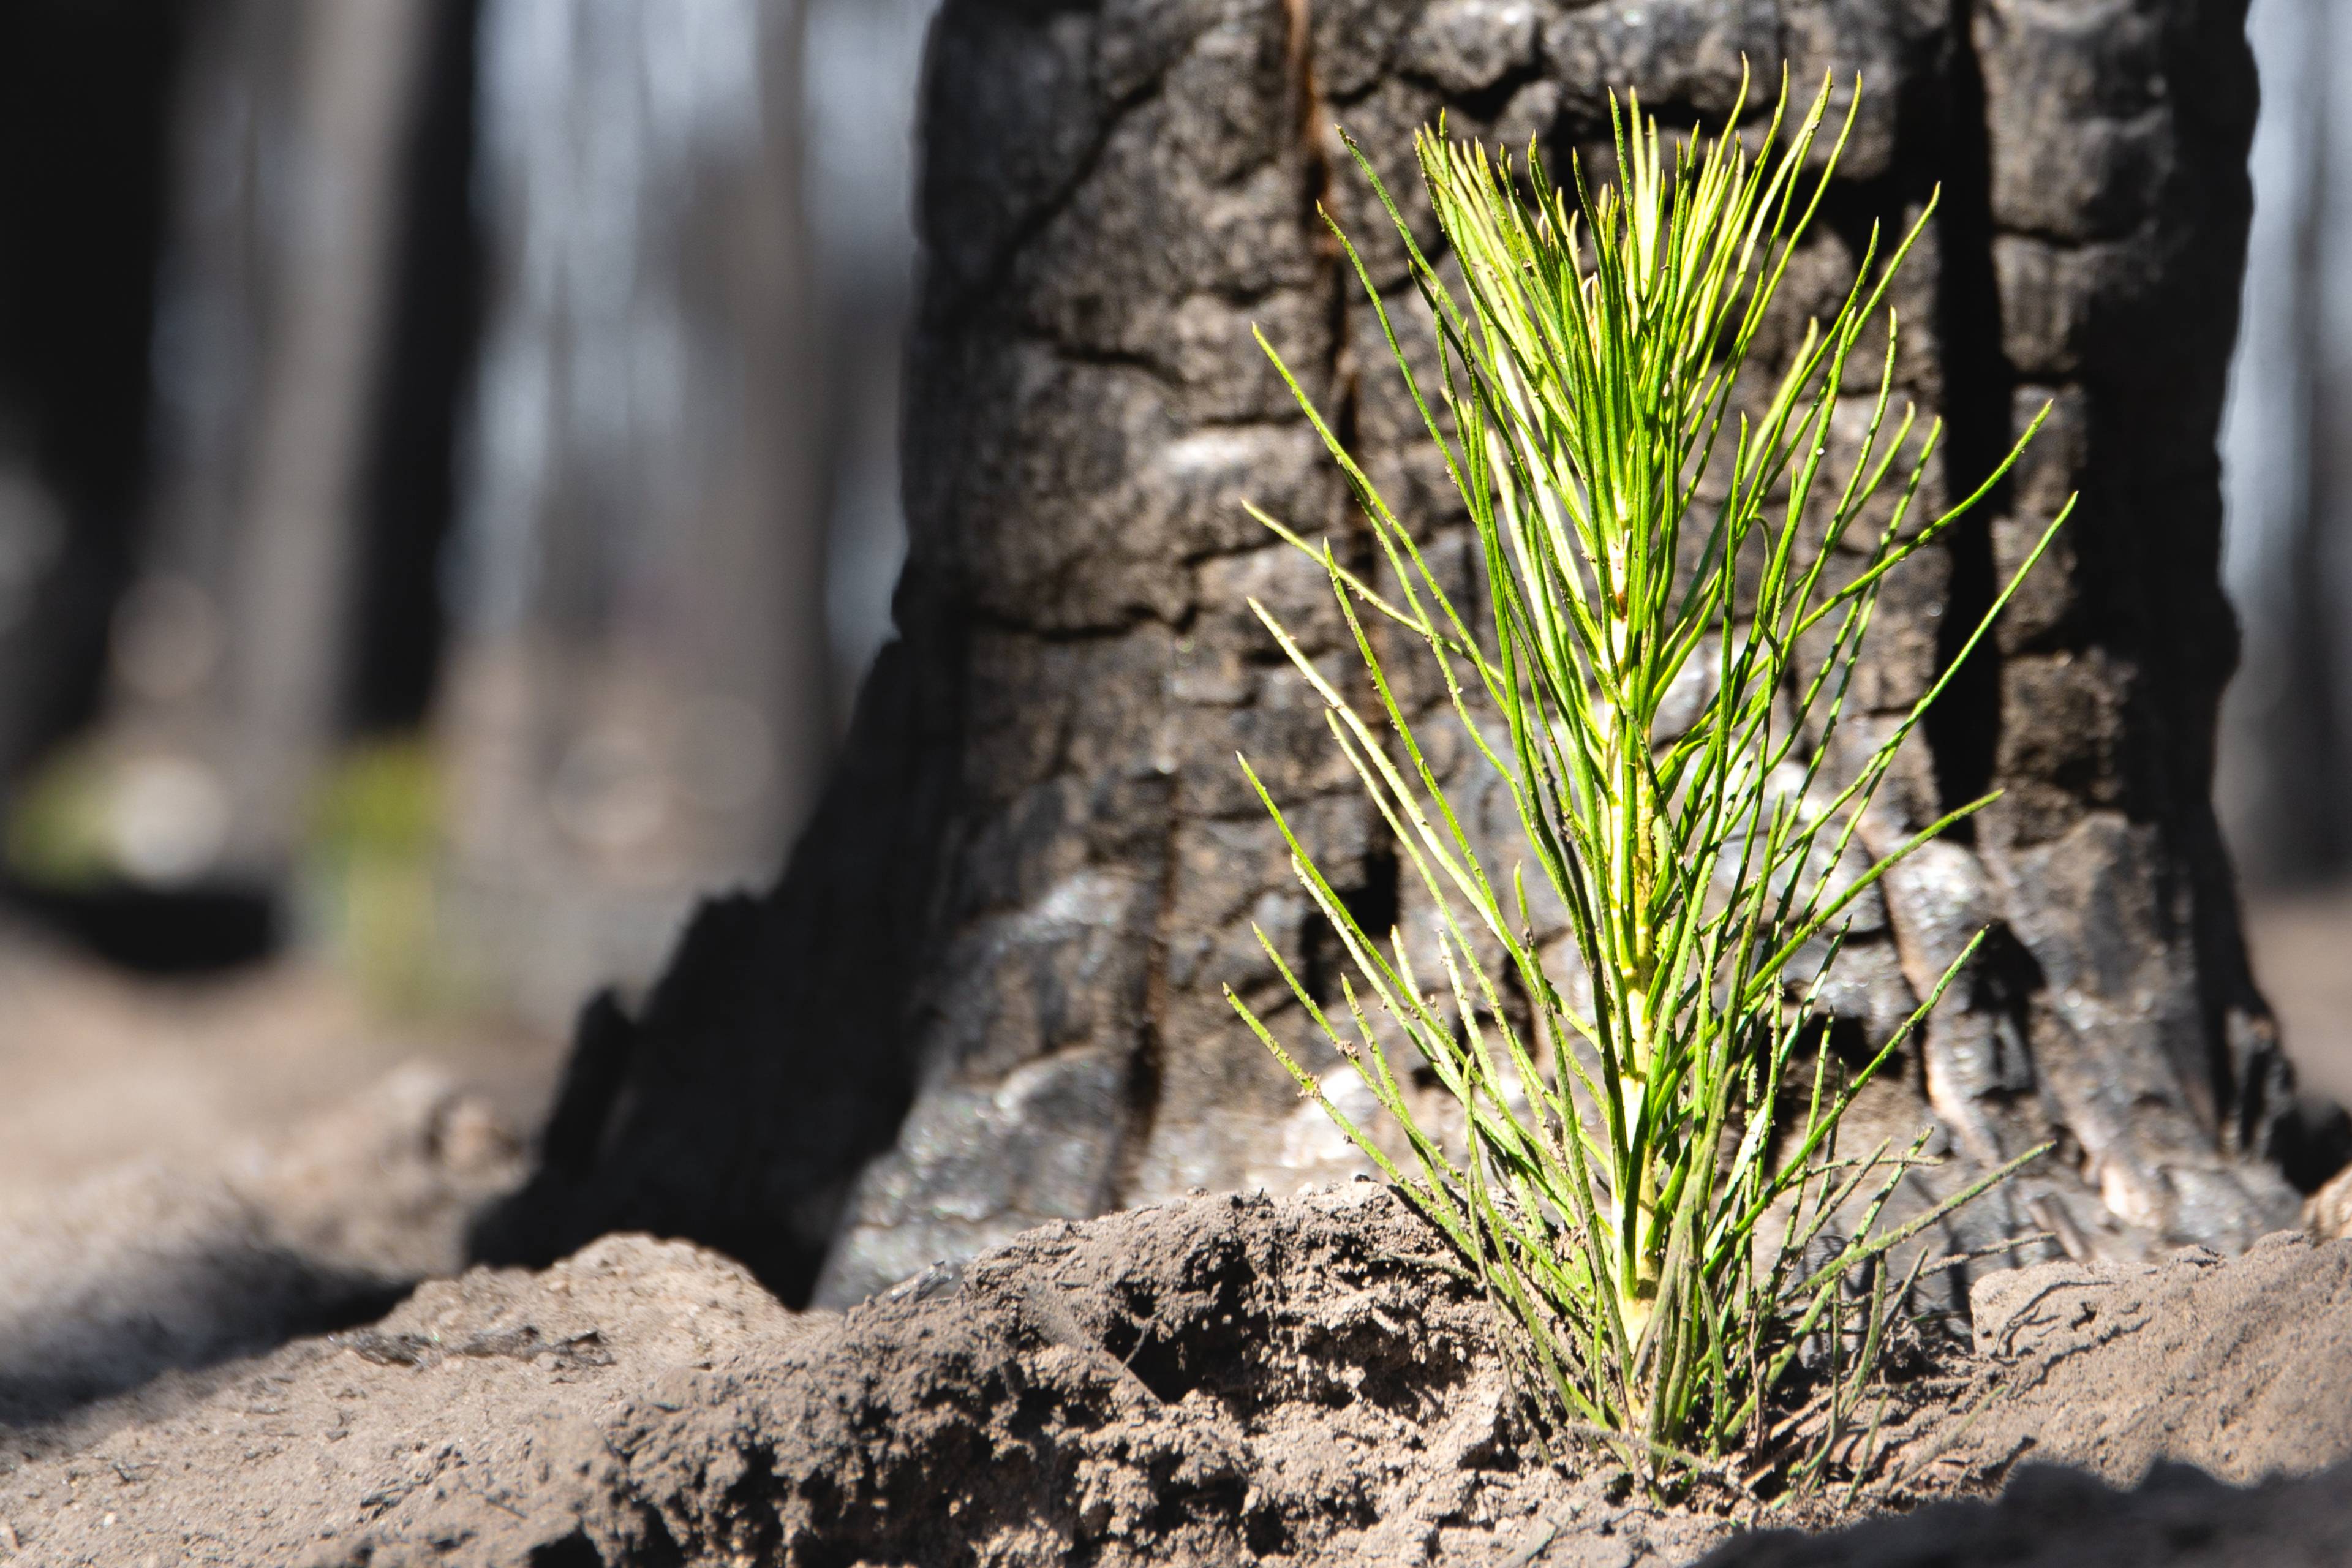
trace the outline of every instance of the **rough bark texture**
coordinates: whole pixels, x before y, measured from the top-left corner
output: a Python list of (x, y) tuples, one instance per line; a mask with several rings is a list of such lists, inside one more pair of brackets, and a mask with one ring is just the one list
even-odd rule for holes
[[(1852, 270), (1872, 223), (1902, 224), (1940, 183), (1942, 209), (1903, 285), (1902, 390), (1948, 421), (1941, 491), (1972, 489), (2041, 403), (2057, 405), (2042, 442), (1991, 510), (1889, 591), (1857, 705), (1878, 717), (1912, 701), (2068, 491), (2085, 494), (2079, 516), (1891, 788), (1868, 836), (1877, 843), (1992, 786), (2008, 792), (1966, 837), (1921, 855), (1862, 919), (1832, 1004), (1856, 1040), (1882, 1039), (1978, 924), (1995, 940), (1872, 1115), (1904, 1133), (1932, 1106), (1960, 1171), (2055, 1138), (2055, 1157), (1975, 1212), (1973, 1233), (2045, 1227), (2082, 1255), (2200, 1241), (2233, 1249), (2296, 1218), (2280, 1159), (2315, 1165), (2266, 1014), (2249, 980), (2208, 793), (2215, 705), (2234, 650), (2217, 578), (2217, 425), (2249, 199), (2242, 167), (2254, 100), (2238, 0), (1654, 0), (1638, 9), (1515, 0), (948, 1), (931, 41), (922, 216), (929, 268), (913, 355), (902, 633), (866, 690), (848, 765), (777, 890), (707, 909), (640, 1019), (597, 1011), (556, 1143), (570, 1152), (491, 1233), (491, 1251), (550, 1252), (604, 1225), (646, 1225), (726, 1247), (786, 1289), (843, 1301), (1035, 1224), (1203, 1187), (1290, 1186), (1339, 1173), (1344, 1151), (1224, 1008), (1222, 982), (1271, 1005), (1278, 990), (1251, 923), (1324, 984), (1337, 963), (1232, 757), (1244, 750), (1372, 919), (1426, 925), (1312, 707), (1243, 604), (1255, 595), (1347, 670), (1320, 574), (1242, 515), (1244, 496), (1356, 550), (1363, 540), (1315, 439), (1248, 336), (1258, 323), (1467, 588), (1466, 530), (1417, 433), (1377, 331), (1314, 216), (1328, 202), (1402, 307), (1402, 256), (1328, 128), (1343, 122), (1408, 193), (1408, 134), (1444, 110), (1457, 133), (1592, 147), (1611, 89), (1631, 84), (1671, 121), (1724, 114), (1749, 61), (1868, 78), (1863, 121), (1829, 211), (1787, 290), (1791, 312), (1811, 310)], [(1442, 762), (1499, 848), (1507, 810), (1459, 746)]]

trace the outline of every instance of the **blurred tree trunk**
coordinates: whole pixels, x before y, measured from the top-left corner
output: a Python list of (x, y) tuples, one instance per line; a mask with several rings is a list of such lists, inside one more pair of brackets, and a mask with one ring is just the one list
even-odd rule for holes
[(175, 204), (157, 353), (163, 456), (153, 521), (135, 581), (116, 617), (110, 708), (108, 823), (122, 868), (139, 880), (167, 884), (224, 873), (274, 879), (293, 857), (315, 774), (338, 741), (354, 650), (343, 631), (354, 609), (371, 458), (398, 296), (397, 242), (407, 205), (411, 147), (442, 0), (291, 11), (247, 0), (223, 0), (198, 9), (176, 109)]
[(154, 300), (154, 261), (168, 207), (168, 111), (188, 21), (179, 9), (129, 3), (31, 0), (0, 9), (0, 208), (8, 221), (0, 239), (0, 777), (15, 787), (45, 749), (89, 720), (101, 697), (110, 611), (132, 567), (151, 428), (147, 392)]
[[(1318, 573), (1241, 515), (1244, 496), (1359, 554), (1364, 543), (1314, 437), (1248, 336), (1259, 323), (1467, 589), (1466, 531), (1313, 209), (1330, 204), (1406, 318), (1402, 258), (1328, 128), (1345, 122), (1405, 193), (1411, 131), (1444, 111), (1456, 133), (1590, 147), (1604, 133), (1605, 89), (1631, 84), (1672, 121), (1727, 111), (1741, 69), (1864, 72), (1872, 90), (1824, 221), (1794, 275), (1792, 310), (1849, 271), (1872, 223), (1899, 226), (1941, 184), (1943, 209), (1904, 287), (1903, 389), (1948, 421), (1941, 492), (1965, 493), (2045, 399), (2057, 410), (2033, 456), (1979, 521), (1886, 596), (1858, 718), (1883, 724), (1916, 697), (2069, 490), (2084, 507), (1882, 803), (1876, 844), (1993, 786), (2008, 793), (1967, 835), (1918, 858), (1861, 919), (1831, 1002), (1852, 1039), (1881, 1039), (1977, 924), (1995, 941), (1870, 1116), (1899, 1132), (1934, 1113), (1953, 1162), (1930, 1184), (2053, 1138), (2057, 1156), (1973, 1213), (1966, 1235), (2046, 1227), (2077, 1253), (2113, 1255), (2194, 1241), (2231, 1248), (2295, 1219), (2288, 1075), (2247, 970), (2209, 795), (2216, 703), (2234, 651), (2218, 579), (2217, 426), (2247, 218), (2252, 80), (2234, 0), (1657, 0), (1636, 10), (1511, 0), (1193, 0), (1151, 8), (949, 0), (931, 38), (920, 214), (928, 263), (910, 363), (908, 560), (892, 646), (865, 689), (845, 762), (776, 890), (706, 906), (641, 1016), (592, 1008), (536, 1190), (492, 1230), (491, 1250), (547, 1250), (614, 1224), (692, 1235), (735, 1251), (781, 1287), (840, 1301), (1034, 1224), (1207, 1186), (1290, 1186), (1349, 1168), (1328, 1131), (1224, 1008), (1219, 984), (1277, 1000), (1252, 922), (1328, 991), (1338, 965), (1232, 757), (1244, 749), (1369, 919), (1429, 921), (1302, 690), (1243, 605), (1264, 598), (1343, 670), (1350, 664)], [(1458, 745), (1443, 758), (1478, 830), (1508, 847), (1503, 805)]]
[(2352, 173), (2352, 124), (2339, 80), (2352, 59), (2352, 31), (2327, 0), (2266, 0), (2256, 18), (2257, 47), (2276, 61), (2275, 76), (2265, 78), (2266, 117), (2279, 115), (2279, 130), (2265, 129), (2270, 231), (2252, 259), (2247, 345), (2242, 352), (2229, 452), (2232, 464), (2232, 588), (2247, 621), (2245, 670), (2225, 712), (2223, 734), (2239, 744), (2221, 771), (2224, 818), (2251, 881), (2273, 887), (2308, 887), (2339, 879), (2352, 865), (2352, 649), (2338, 610), (2352, 592), (2352, 554), (2344, 544), (2352, 507), (2352, 470), (2344, 447), (2352, 432), (2352, 295), (2329, 260), (2352, 236), (2352, 205), (2338, 189)]
[(456, 867), (450, 914), (463, 961), (529, 1012), (562, 1014), (600, 974), (650, 975), (694, 889), (763, 875), (810, 811), (833, 741), (824, 605), (814, 339), (803, 198), (802, 5), (717, 0), (675, 16), (625, 0), (484, 0), (482, 187), (491, 221), (491, 279), (461, 537), (444, 730), (452, 762)]

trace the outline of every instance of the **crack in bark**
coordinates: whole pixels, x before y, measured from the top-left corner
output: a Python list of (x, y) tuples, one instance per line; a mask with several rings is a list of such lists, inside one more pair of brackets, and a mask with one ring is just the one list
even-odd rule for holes
[[(2014, 375), (2001, 351), (2002, 303), (1993, 265), (1990, 132), (1986, 85), (1972, 36), (1976, 0), (1953, 0), (1951, 13), (1952, 65), (1946, 117), (1943, 195), (1937, 223), (1939, 262), (1937, 300), (1948, 500), (1969, 495), (1997, 468), (2010, 444)], [(1941, 811), (1953, 811), (1988, 793), (1996, 773), (2001, 726), (2001, 660), (1997, 642), (1988, 638), (1958, 673), (1922, 726), (1933, 760)], [(1994, 602), (1997, 590), (1991, 521), (2011, 504), (2011, 487), (2004, 481), (1950, 536), (1948, 597), (1936, 644), (1938, 667), (1948, 667)], [(1975, 844), (1974, 818), (1958, 824), (1948, 836), (1957, 843)]]

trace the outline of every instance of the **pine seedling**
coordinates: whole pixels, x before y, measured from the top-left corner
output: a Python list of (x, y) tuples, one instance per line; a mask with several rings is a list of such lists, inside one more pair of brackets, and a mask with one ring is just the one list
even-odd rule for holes
[[(1261, 604), (1251, 606), (1325, 705), (1330, 732), (1383, 818), (1432, 914), (1437, 973), (1417, 973), (1403, 934), (1366, 931), (1244, 757), (1243, 763), (1353, 972), (1328, 1007), (1259, 934), (1297, 1004), (1370, 1085), (1405, 1157), (1345, 1115), (1251, 1005), (1226, 993), (1258, 1037), (1450, 1244), (1496, 1309), (1507, 1360), (1544, 1440), (1595, 1433), (1645, 1476), (1745, 1473), (1815, 1485), (1840, 1434), (1854, 1438), (1891, 1312), (1909, 1280), (1890, 1278), (1893, 1250), (2015, 1168), (2010, 1164), (1901, 1226), (1881, 1216), (1926, 1143), (1842, 1154), (1840, 1120), (1944, 994), (1965, 953), (1885, 1047), (1849, 1073), (1822, 1047), (1818, 996), (1857, 901), (1900, 859), (1991, 798), (1956, 810), (1858, 871), (1854, 834), (1905, 743), (2064, 521), (2062, 512), (1927, 694), (1859, 742), (1841, 724), (1881, 585), (1984, 500), (2039, 430), (2039, 417), (1993, 475), (1941, 516), (1914, 516), (1941, 429), (1893, 411), (1898, 325), (1886, 295), (1934, 205), (1884, 255), (1876, 230), (1835, 314), (1811, 322), (1760, 401), (1740, 378), (1779, 287), (1827, 191), (1855, 121), (1850, 107), (1825, 152), (1829, 83), (1790, 126), (1786, 83), (1758, 152), (1724, 129), (1669, 141), (1633, 98), (1612, 109), (1617, 179), (1556, 186), (1532, 147), (1525, 165), (1424, 130), (1415, 151), (1462, 285), (1449, 284), (1351, 141), (1403, 244), (1439, 346), (1434, 381), (1416, 375), (1362, 258), (1333, 223), (1482, 547), (1485, 605), (1464, 605), (1289, 372), (1281, 371), (1352, 488), (1391, 580), (1383, 584), (1260, 511), (1259, 521), (1321, 562), (1370, 682), (1360, 698), (1340, 689)], [(1390, 676), (1397, 629), (1434, 661), (1466, 742), (1508, 788), (1525, 843), (1510, 865), (1474, 842)], [(1885, 333), (1859, 438), (1832, 439), (1850, 366), (1876, 321)], [(1529, 913), (1531, 878), (1563, 911), (1578, 963), (1546, 963)]]

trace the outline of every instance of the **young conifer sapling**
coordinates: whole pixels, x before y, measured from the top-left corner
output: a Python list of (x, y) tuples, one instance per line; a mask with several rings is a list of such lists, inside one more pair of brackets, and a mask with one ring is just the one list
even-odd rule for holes
[[(1483, 553), (1483, 605), (1463, 603), (1289, 372), (1281, 371), (1352, 488), (1378, 552), (1368, 572), (1260, 511), (1259, 521), (1321, 563), (1360, 658), (1368, 689), (1343, 691), (1262, 605), (1252, 606), (1325, 706), (1329, 731), (1384, 820), (1433, 925), (1435, 973), (1417, 973), (1402, 933), (1366, 931), (1244, 757), (1243, 764), (1350, 962), (1338, 998), (1318, 997), (1259, 933), (1295, 1001), (1370, 1087), (1395, 1142), (1348, 1118), (1255, 1008), (1226, 993), (1258, 1037), (1450, 1244), (1496, 1308), (1507, 1360), (1544, 1436), (1598, 1433), (1639, 1469), (1716, 1471), (1736, 1451), (1766, 1457), (1802, 1342), (1832, 1346), (1832, 1370), (1812, 1374), (1816, 1435), (1853, 1421), (1869, 1386), (1889, 1307), (1889, 1253), (2022, 1160), (1898, 1226), (1880, 1216), (1925, 1144), (1840, 1153), (1841, 1118), (1942, 996), (1966, 953), (1874, 1058), (1848, 1074), (1821, 1047), (1818, 997), (1858, 900), (1893, 865), (1991, 797), (1961, 806), (1856, 871), (1855, 835), (1906, 742), (2064, 521), (2063, 510), (1952, 662), (1907, 709), (1863, 734), (1845, 710), (1883, 583), (1980, 504), (2039, 430), (2038, 417), (1996, 472), (1939, 515), (1921, 515), (1941, 427), (1893, 410), (1899, 326), (1886, 296), (1934, 205), (1883, 255), (1876, 231), (1837, 310), (1778, 354), (1778, 378), (1741, 374), (1853, 129), (1851, 104), (1828, 146), (1829, 82), (1790, 123), (1787, 88), (1753, 152), (1732, 116), (1717, 134), (1668, 139), (1632, 98), (1613, 110), (1615, 178), (1556, 185), (1534, 149), (1524, 164), (1424, 130), (1415, 150), (1461, 287), (1443, 277), (1360, 150), (1355, 154), (1401, 236), (1438, 342), (1436, 379), (1417, 376), (1363, 260), (1334, 223)], [(1474, 840), (1391, 680), (1391, 658), (1433, 659), (1464, 738), (1507, 788), (1523, 833), (1508, 856)], [(1547, 963), (1534, 929), (1529, 881), (1563, 914), (1575, 963)], [(1836, 419), (1874, 328), (1874, 393)], [(1437, 1084), (1443, 1117), (1412, 1086), (1416, 1068)]]

